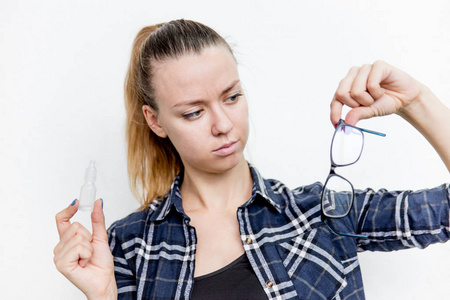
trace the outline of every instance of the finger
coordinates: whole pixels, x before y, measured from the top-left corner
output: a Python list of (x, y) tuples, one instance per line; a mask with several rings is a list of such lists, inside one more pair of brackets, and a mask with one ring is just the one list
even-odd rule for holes
[(330, 119), (332, 123), (336, 128), (337, 124), (341, 118), (343, 105), (341, 102), (337, 101), (335, 97), (334, 96), (332, 102), (331, 100), (330, 109)]
[(89, 263), (90, 259), (86, 258), (80, 258), (78, 262), (81, 267), (83, 268)]
[(77, 245), (80, 245), (92, 252), (93, 251), (93, 247), (91, 243), (91, 240), (81, 235), (75, 235), (74, 237), (66, 242), (61, 242), (55, 247), (54, 252), (55, 256), (58, 257), (64, 257), (66, 253), (70, 251), (71, 249), (76, 248)]
[(351, 97), (351, 92), (354, 80), (358, 73), (359, 69), (358, 67), (352, 67), (347, 74), (345, 78), (341, 80), (336, 91), (334, 96), (336, 100), (350, 107), (356, 107), (360, 105), (360, 104)]
[(74, 215), (77, 211), (79, 202), (76, 198), (68, 207), (64, 209), (55, 216), (57, 228), (60, 238), (63, 234), (70, 226), (71, 225), (70, 220)]
[(84, 226), (77, 222), (73, 222), (70, 226), (63, 234), (60, 239), (61, 244), (62, 243), (66, 243), (73, 238), (78, 235), (82, 236), (83, 237), (87, 240), (92, 241), (92, 236), (91, 234)]
[(83, 267), (85, 266), (92, 256), (93, 251), (89, 249), (80, 244), (78, 244), (73, 247), (69, 249), (65, 253), (58, 256), (54, 259), (56, 267), (60, 272), (64, 274), (71, 271), (76, 268), (76, 266), (80, 265), (80, 260), (84, 261), (83, 262)]
[(108, 239), (105, 224), (105, 220), (103, 212), (103, 199), (99, 199), (95, 201), (93, 211), (91, 215), (92, 225), (92, 232), (93, 240), (108, 241)]
[(361, 107), (354, 108), (348, 112), (345, 119), (345, 123), (355, 126), (358, 121), (362, 119), (367, 119), (375, 116), (375, 113), (372, 107), (361, 106)]
[(67, 250), (68, 256), (72, 255), (69, 252), (74, 251), (79, 254), (78, 255), (78, 264), (82, 267), (84, 268), (88, 263), (92, 257), (93, 253), (93, 247), (90, 241), (84, 239), (78, 243), (74, 243), (72, 247), (68, 248), (68, 252)]
[(357, 75), (354, 80), (353, 83), (350, 94), (351, 98), (357, 101), (360, 105), (369, 106), (374, 102), (374, 100), (367, 90), (367, 84), (369, 75), (371, 71), (372, 65), (363, 65), (359, 70)]
[(369, 75), (367, 82), (367, 88), (372, 97), (376, 100), (380, 98), (385, 94), (385, 90), (381, 87), (381, 83), (387, 78), (389, 77), (392, 67), (386, 63), (382, 61), (378, 61), (373, 64), (372, 70)]

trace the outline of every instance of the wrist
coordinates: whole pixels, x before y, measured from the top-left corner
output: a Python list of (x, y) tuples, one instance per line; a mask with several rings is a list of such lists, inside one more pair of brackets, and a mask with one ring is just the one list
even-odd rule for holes
[(428, 87), (424, 85), (419, 83), (419, 92), (416, 98), (410, 103), (406, 106), (402, 107), (397, 113), (399, 115), (410, 123), (415, 127), (422, 123), (430, 120), (430, 117), (437, 113), (439, 109), (440, 102), (437, 98)]
[(419, 95), (411, 104), (401, 109), (402, 110), (397, 113), (412, 125), (424, 136), (437, 152), (447, 167), (450, 172), (450, 109), (443, 103), (425, 86), (421, 86)]
[(115, 280), (115, 278), (113, 278), (113, 279), (108, 286), (104, 291), (96, 295), (90, 296), (87, 295), (87, 299), (90, 300), (117, 300), (118, 298), (117, 286)]

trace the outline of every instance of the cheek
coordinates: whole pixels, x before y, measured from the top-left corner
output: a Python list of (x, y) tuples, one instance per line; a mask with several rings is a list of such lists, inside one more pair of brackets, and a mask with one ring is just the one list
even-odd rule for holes
[(239, 128), (243, 131), (248, 132), (249, 123), (248, 116), (248, 107), (246, 103), (245, 103), (242, 108), (243, 109), (240, 109), (238, 113), (234, 113), (233, 116), (235, 116), (235, 124), (238, 124)]
[(202, 149), (204, 150), (209, 145), (206, 145), (208, 141), (207, 136), (208, 135), (207, 128), (197, 123), (195, 127), (193, 123), (180, 122), (179, 124), (173, 124), (166, 128), (166, 132), (172, 143), (180, 155), (181, 156), (189, 156), (193, 154), (198, 154)]

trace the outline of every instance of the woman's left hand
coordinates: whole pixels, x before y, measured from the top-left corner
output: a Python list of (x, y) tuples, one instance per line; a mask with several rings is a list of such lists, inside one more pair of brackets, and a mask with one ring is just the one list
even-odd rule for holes
[(421, 84), (406, 73), (382, 61), (376, 61), (375, 63), (351, 68), (346, 76), (340, 83), (331, 102), (331, 120), (333, 124), (337, 124), (341, 116), (343, 104), (352, 108), (346, 116), (345, 122), (351, 125), (355, 125), (360, 119), (366, 119), (377, 116), (381, 116), (398, 113), (413, 103), (420, 96), (422, 88)]

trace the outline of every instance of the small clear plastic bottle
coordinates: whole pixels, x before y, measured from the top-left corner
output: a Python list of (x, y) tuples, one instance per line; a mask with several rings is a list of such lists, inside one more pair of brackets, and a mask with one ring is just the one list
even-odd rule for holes
[(79, 209), (85, 211), (92, 211), (94, 205), (96, 193), (96, 188), (95, 183), (96, 177), (96, 173), (95, 161), (91, 160), (85, 172), (85, 181), (81, 188), (79, 202)]

